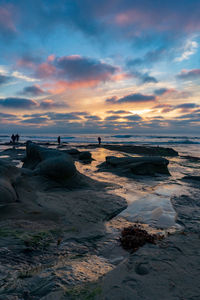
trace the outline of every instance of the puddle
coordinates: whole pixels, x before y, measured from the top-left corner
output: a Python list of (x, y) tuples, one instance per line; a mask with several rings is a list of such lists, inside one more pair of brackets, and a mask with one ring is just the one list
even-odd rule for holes
[[(97, 165), (105, 161), (105, 157), (111, 155), (120, 157), (125, 155), (115, 151), (111, 151), (101, 148), (99, 149), (91, 149), (92, 156), (95, 160), (91, 164), (85, 165), (79, 162), (76, 162), (77, 169), (84, 174), (96, 180), (118, 184), (119, 188), (108, 190), (109, 193), (113, 194), (113, 193), (126, 199), (129, 207), (119, 214), (119, 217), (122, 217), (131, 222), (139, 222), (147, 224), (155, 228), (160, 228), (168, 230), (176, 230), (181, 228), (176, 222), (176, 212), (172, 206), (171, 199), (174, 195), (179, 195), (183, 193), (183, 186), (178, 183), (173, 177), (165, 177), (163, 176), (154, 178), (148, 177), (140, 177), (133, 179), (118, 176), (109, 172), (97, 172)], [(80, 149), (83, 151), (88, 149)], [(179, 178), (181, 177), (179, 172)]]

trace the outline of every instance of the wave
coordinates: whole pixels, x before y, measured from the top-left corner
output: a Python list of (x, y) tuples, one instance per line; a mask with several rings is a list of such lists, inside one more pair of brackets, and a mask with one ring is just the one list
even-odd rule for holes
[(145, 143), (154, 144), (158, 144), (156, 145), (163, 144), (200, 144), (200, 142), (196, 141), (186, 140), (180, 140), (178, 141), (170, 140), (168, 141), (159, 142), (151, 141), (145, 141)]
[(178, 144), (200, 144), (200, 142), (196, 141), (186, 140), (182, 140), (178, 141), (169, 141), (166, 143), (171, 144), (169, 143)]
[(114, 135), (110, 137), (121, 138), (130, 138), (134, 136), (132, 135)]

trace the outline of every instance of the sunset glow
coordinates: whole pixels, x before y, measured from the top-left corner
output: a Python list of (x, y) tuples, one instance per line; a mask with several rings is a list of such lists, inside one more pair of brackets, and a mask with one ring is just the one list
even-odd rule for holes
[(199, 19), (200, 3), (194, 0), (190, 1), (156, 1), (151, 0), (133, 1), (106, 1), (96, 2), (89, 0), (83, 1), (62, 1), (62, 4), (55, 1), (46, 2), (21, 0), (17, 1), (0, 1), (0, 37), (1, 41), (0, 70), (0, 124), (1, 132), (7, 132), (14, 129), (20, 132), (25, 132), (70, 133), (93, 133), (97, 132), (108, 133), (116, 130), (120, 132), (157, 133), (198, 133), (200, 122), (200, 68), (199, 63), (200, 23)]

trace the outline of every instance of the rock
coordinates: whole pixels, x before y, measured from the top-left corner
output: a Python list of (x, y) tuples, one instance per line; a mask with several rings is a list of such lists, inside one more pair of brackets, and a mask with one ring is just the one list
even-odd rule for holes
[(106, 164), (104, 164), (104, 166), (108, 165), (109, 166), (120, 169), (129, 170), (132, 174), (141, 175), (150, 175), (163, 174), (170, 175), (167, 166), (169, 162), (167, 159), (160, 157), (120, 157), (120, 158), (112, 156), (108, 156), (107, 158), (106, 156)]
[(75, 148), (72, 148), (70, 149), (62, 151), (71, 155), (76, 155), (80, 154), (80, 151)]
[(76, 173), (76, 168), (72, 159), (70, 155), (62, 151), (51, 149), (44, 148), (32, 142), (28, 141), (26, 148), (26, 158), (24, 159), (24, 163), (23, 168), (28, 168), (33, 170), (33, 174), (46, 176), (55, 179), (55, 180), (73, 177)]
[(14, 166), (8, 163), (3, 160), (0, 160), (0, 204), (5, 204), (13, 202), (16, 202), (18, 198), (15, 190), (13, 186), (13, 185), (20, 173), (18, 169)]
[(196, 157), (188, 155), (184, 156), (181, 156), (181, 158), (191, 160), (189, 161), (195, 162), (199, 162), (200, 161), (200, 157)]
[(136, 273), (140, 275), (145, 275), (149, 273), (149, 269), (148, 269), (146, 264), (140, 263), (142, 264), (138, 264), (135, 269)]
[(189, 176), (185, 176), (184, 175), (183, 180), (189, 180), (200, 181), (200, 176), (188, 175)]
[(6, 204), (14, 202), (18, 201), (17, 200), (17, 195), (13, 187), (8, 179), (0, 178), (0, 204)]
[(80, 160), (84, 160), (89, 161), (87, 160), (92, 160), (92, 157), (90, 152), (88, 151), (82, 151), (81, 153), (80, 151), (79, 158)]
[(72, 160), (67, 157), (59, 156), (60, 157), (55, 157), (49, 158), (45, 160), (38, 164), (34, 172), (34, 174), (38, 174), (56, 179), (69, 178), (73, 177), (76, 173), (76, 169), (74, 164)]
[(178, 152), (171, 148), (159, 147), (146, 146), (120, 145), (103, 145), (102, 147), (107, 149), (109, 150), (120, 151), (128, 153), (132, 153), (136, 154), (154, 156), (178, 156)]

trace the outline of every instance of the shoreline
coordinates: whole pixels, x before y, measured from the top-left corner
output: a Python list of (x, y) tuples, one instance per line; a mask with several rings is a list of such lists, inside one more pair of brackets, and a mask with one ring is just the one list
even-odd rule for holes
[[(166, 299), (176, 299), (176, 295), (182, 296), (180, 280), (173, 274), (174, 268), (178, 268), (177, 274), (183, 279), (181, 271), (186, 272), (187, 267), (195, 275), (199, 266), (197, 262), (194, 268), (194, 262), (198, 259), (197, 250), (199, 246), (198, 234), (199, 226), (197, 222), (198, 216), (199, 184), (191, 179), (183, 183), (176, 175), (177, 164), (184, 162), (197, 166), (198, 160), (191, 161), (190, 157), (184, 158), (177, 156), (169, 158), (172, 175), (170, 179), (163, 177), (140, 177), (128, 178), (102, 172), (96, 172), (98, 163), (104, 161), (107, 153), (124, 156), (124, 151), (114, 150), (99, 147), (91, 149), (92, 161), (79, 160), (79, 152), (88, 152), (77, 146), (78, 151), (71, 151), (77, 170), (85, 175), (79, 175), (72, 188), (72, 181), (63, 189), (62, 185), (42, 179), (39, 174), (32, 176), (30, 172), (23, 172), (22, 178), (18, 180), (17, 189), (20, 201), (6, 206), (2, 212), (0, 236), (1, 236), (1, 277), (3, 283), (0, 288), (0, 299), (4, 300), (10, 297), (39, 300), (40, 299), (83, 299), (92, 295), (93, 299), (116, 299), (119, 295), (126, 300), (134, 295), (134, 299), (144, 299), (149, 300), (148, 296), (155, 300), (160, 299), (159, 289), (163, 289), (164, 282), (172, 282), (165, 288)], [(134, 193), (136, 198), (147, 195), (151, 192), (154, 200), (159, 202), (162, 198), (171, 199), (177, 214), (177, 222), (182, 226), (156, 245), (146, 245), (133, 254), (122, 249), (119, 243), (120, 231), (128, 225), (134, 224), (133, 213), (136, 209), (136, 204), (133, 200)], [(24, 156), (24, 150), (17, 147), (1, 152), (9, 157), (1, 159), (16, 164)], [(70, 143), (58, 149), (61, 154), (69, 153)], [(196, 297), (198, 286), (193, 294), (191, 282), (185, 286), (191, 291), (188, 297)], [(126, 217), (125, 202), (129, 199), (134, 202), (128, 204), (130, 218)], [(153, 208), (153, 203), (148, 197), (144, 203), (140, 199), (139, 204), (144, 207), (149, 202)], [(72, 216), (72, 210), (79, 208), (76, 214)], [(187, 256), (192, 256), (192, 260), (184, 261)], [(177, 283), (177, 291), (170, 288)], [(64, 208), (67, 202), (70, 206), (64, 212)], [(55, 199), (60, 202), (60, 208), (55, 203)], [(120, 185), (126, 187), (124, 191), (120, 189)], [(189, 223), (190, 212), (193, 218)], [(184, 273), (185, 281), (189, 276)], [(144, 289), (147, 278), (149, 283)], [(181, 193), (176, 189), (180, 185)], [(157, 229), (150, 226), (148, 230)], [(158, 286), (155, 285), (159, 276)], [(137, 193), (131, 192), (135, 188)], [(103, 203), (107, 206), (103, 209)], [(184, 262), (185, 266), (180, 265)], [(59, 151), (54, 149), (50, 151)]]

